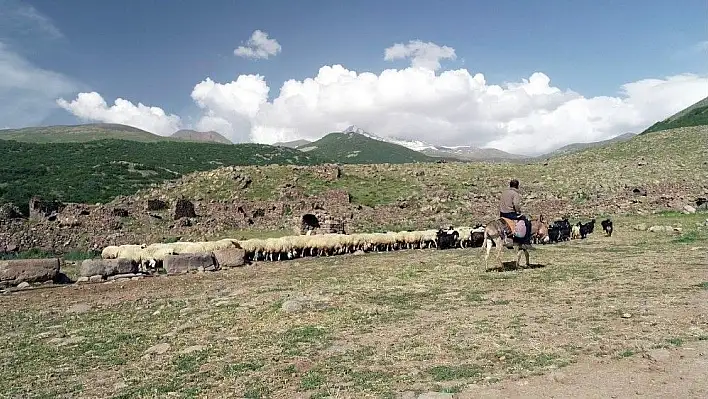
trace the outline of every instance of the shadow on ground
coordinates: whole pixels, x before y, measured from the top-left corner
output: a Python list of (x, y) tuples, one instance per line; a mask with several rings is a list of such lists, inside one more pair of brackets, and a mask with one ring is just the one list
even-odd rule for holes
[(522, 265), (517, 269), (515, 261), (509, 261), (507, 262), (503, 262), (503, 266), (490, 267), (485, 270), (487, 272), (504, 272), (517, 270), (532, 269), (543, 268), (547, 266), (540, 264), (536, 264)]

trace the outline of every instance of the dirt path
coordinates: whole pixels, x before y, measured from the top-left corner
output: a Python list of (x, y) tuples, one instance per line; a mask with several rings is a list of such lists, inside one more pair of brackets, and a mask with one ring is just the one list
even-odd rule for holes
[(684, 347), (668, 349), (654, 349), (645, 354), (608, 362), (585, 360), (549, 374), (516, 381), (507, 381), (487, 386), (471, 386), (454, 397), (459, 398), (613, 398), (645, 397), (650, 398), (708, 398), (708, 341), (699, 341), (688, 344)]

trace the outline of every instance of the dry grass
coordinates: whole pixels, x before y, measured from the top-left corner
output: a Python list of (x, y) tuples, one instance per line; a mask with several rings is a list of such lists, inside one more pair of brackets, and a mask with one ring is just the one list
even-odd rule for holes
[[(479, 248), (447, 251), (421, 250), (256, 264), (242, 269), (185, 276), (159, 277), (122, 283), (75, 286), (20, 292), (0, 297), (4, 322), (0, 328), (0, 396), (5, 397), (297, 397), (393, 397), (405, 390), (457, 392), (467, 384), (519, 378), (562, 367), (586, 356), (628, 357), (654, 347), (678, 345), (708, 337), (706, 233), (695, 225), (706, 216), (670, 215), (654, 215), (647, 223), (682, 225), (692, 239), (681, 243), (675, 236), (632, 231), (637, 219), (617, 219), (615, 234), (609, 239), (597, 231), (587, 240), (539, 247), (530, 254), (534, 268), (518, 271), (484, 270)], [(147, 349), (162, 342), (171, 345), (166, 352), (146, 354)], [(302, 310), (286, 312), (293, 298), (301, 298)], [(91, 306), (87, 312), (75, 313), (77, 303)], [(505, 261), (512, 261), (514, 254), (505, 249)]]

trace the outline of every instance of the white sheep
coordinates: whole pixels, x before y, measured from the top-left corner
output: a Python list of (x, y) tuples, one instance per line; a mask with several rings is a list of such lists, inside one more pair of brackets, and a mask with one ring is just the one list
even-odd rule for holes
[(102, 259), (116, 259), (118, 254), (119, 248), (119, 246), (107, 246), (102, 250), (101, 255)]
[(455, 229), (459, 232), (459, 235), (458, 244), (460, 248), (465, 248), (469, 245), (471, 245), (471, 233), (473, 229), (472, 227), (462, 226)]

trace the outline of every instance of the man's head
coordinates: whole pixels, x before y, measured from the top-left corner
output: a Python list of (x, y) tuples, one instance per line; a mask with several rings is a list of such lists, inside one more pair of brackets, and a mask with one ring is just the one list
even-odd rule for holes
[(509, 183), (509, 187), (512, 188), (518, 189), (519, 187), (519, 181), (516, 179), (511, 179)]

